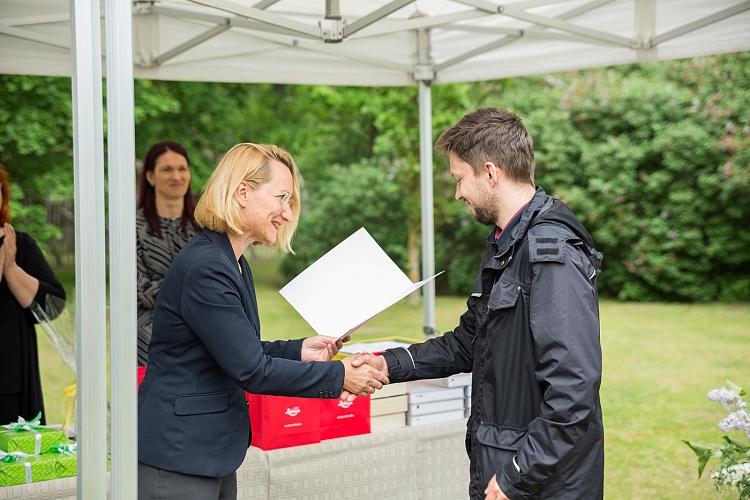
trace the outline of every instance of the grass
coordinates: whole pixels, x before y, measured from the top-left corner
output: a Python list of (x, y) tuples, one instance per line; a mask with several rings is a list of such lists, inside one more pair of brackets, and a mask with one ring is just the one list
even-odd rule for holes
[[(709, 477), (697, 478), (697, 460), (681, 439), (703, 442), (717, 442), (720, 436), (716, 423), (725, 415), (720, 406), (707, 400), (705, 393), (729, 379), (740, 385), (750, 386), (750, 305), (726, 305), (640, 304), (603, 301), (601, 307), (604, 371), (601, 392), (606, 437), (605, 494), (608, 499), (636, 499), (737, 498), (729, 494), (716, 494)], [(262, 260), (253, 263), (264, 339), (297, 338), (313, 334), (311, 329), (276, 291), (282, 283), (273, 262)], [(364, 325), (353, 337), (356, 342), (386, 336), (421, 338), (422, 311), (420, 306), (404, 300)], [(62, 390), (71, 380), (69, 373), (40, 332), (40, 353), (44, 394), (50, 423), (61, 421), (63, 414)], [(438, 297), (436, 322), (440, 331), (451, 329), (464, 309), (466, 299), (458, 297)], [(73, 299), (72, 277), (69, 273), (62, 277)]]

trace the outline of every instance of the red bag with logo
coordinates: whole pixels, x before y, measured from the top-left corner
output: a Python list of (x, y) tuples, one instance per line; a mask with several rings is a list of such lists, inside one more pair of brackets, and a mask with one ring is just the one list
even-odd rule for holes
[(345, 402), (338, 399), (321, 399), (320, 403), (321, 439), (323, 440), (370, 433), (370, 395), (357, 397), (353, 402)]
[(320, 425), (320, 399), (261, 395), (246, 393), (246, 398), (249, 404), (249, 413), (251, 422), (252, 446), (265, 450), (269, 450), (320, 442), (321, 438)]

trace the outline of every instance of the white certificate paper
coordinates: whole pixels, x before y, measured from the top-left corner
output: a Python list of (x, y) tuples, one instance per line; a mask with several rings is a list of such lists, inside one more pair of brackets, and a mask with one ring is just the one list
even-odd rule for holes
[(318, 334), (342, 338), (373, 317), (419, 288), (439, 274), (414, 284), (388, 256), (364, 228), (361, 228), (317, 260), (280, 290), (281, 295), (293, 306)]

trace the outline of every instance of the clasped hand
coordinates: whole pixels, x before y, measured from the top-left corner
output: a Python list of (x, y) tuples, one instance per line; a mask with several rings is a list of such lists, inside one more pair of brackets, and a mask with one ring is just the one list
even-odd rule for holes
[(385, 385), (389, 383), (388, 374), (388, 367), (384, 357), (365, 353), (358, 353), (343, 360), (345, 368), (345, 378), (343, 390), (341, 394), (340, 399), (351, 402), (359, 395), (371, 394)]
[[(351, 402), (359, 395), (371, 394), (389, 383), (387, 363), (383, 357), (365, 353), (358, 353), (344, 359), (345, 375), (343, 390), (340, 397), (342, 400)], [(301, 357), (302, 362), (331, 360), (338, 352), (342, 344), (351, 339), (348, 337), (338, 340), (334, 337), (320, 336), (315, 336), (304, 339), (302, 346)]]

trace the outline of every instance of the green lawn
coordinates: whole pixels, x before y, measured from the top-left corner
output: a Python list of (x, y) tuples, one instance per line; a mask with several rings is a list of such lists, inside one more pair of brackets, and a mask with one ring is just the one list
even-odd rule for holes
[[(750, 387), (750, 305), (713, 305), (629, 304), (605, 301), (601, 305), (604, 374), (601, 392), (606, 434), (606, 498), (614, 499), (734, 498), (730, 495), (718, 496), (707, 476), (697, 481), (696, 458), (680, 439), (714, 442), (721, 436), (715, 425), (724, 414), (720, 406), (705, 399), (707, 391), (722, 384), (725, 379)], [(280, 282), (271, 262), (254, 263), (263, 339), (300, 337), (312, 334), (312, 330), (277, 292)], [(421, 338), (422, 307), (404, 300), (363, 326), (354, 337), (354, 341), (391, 336)], [(40, 352), (45, 399), (50, 422), (60, 421), (63, 415), (62, 389), (72, 379), (41, 333)], [(441, 331), (452, 328), (464, 307), (464, 298), (439, 296), (437, 306), (437, 324)], [(72, 280), (66, 275), (72, 298)]]

